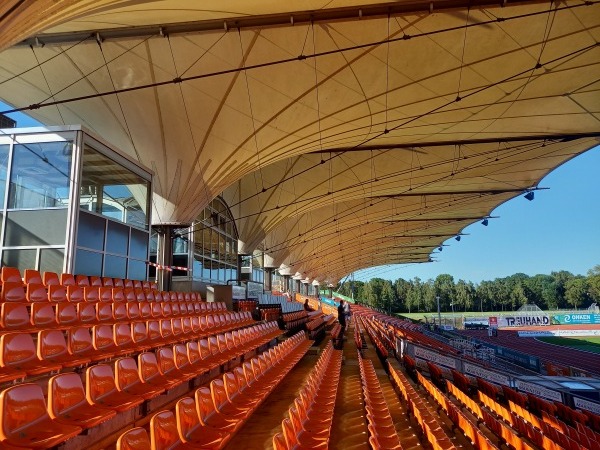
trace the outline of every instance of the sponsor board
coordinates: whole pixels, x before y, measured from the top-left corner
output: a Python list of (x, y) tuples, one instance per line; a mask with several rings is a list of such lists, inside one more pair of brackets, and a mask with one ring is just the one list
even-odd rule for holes
[(600, 403), (593, 402), (579, 398), (580, 397), (573, 397), (574, 403), (575, 408), (582, 409), (592, 412), (596, 414), (600, 414)]
[(454, 369), (457, 369), (456, 363), (456, 359), (442, 355), (433, 351), (428, 350), (418, 346), (414, 346), (414, 356), (433, 363)]
[(540, 361), (538, 357), (533, 356), (489, 343), (488, 342), (476, 340), (476, 342), (485, 347), (494, 349), (496, 355), (508, 360), (513, 363), (535, 371), (539, 373), (541, 368)]
[(476, 365), (465, 362), (463, 364), (463, 370), (465, 374), (471, 375), (485, 380), (496, 384), (505, 385), (509, 386), (509, 378), (502, 374), (488, 370)]
[(556, 391), (551, 390), (535, 384), (519, 380), (516, 380), (515, 386), (517, 387), (519, 391), (530, 393), (539, 397), (544, 398), (550, 400), (561, 402), (563, 401), (561, 393)]
[(553, 323), (558, 324), (574, 324), (578, 325), (583, 324), (600, 324), (600, 314), (589, 314), (584, 313), (580, 314), (564, 314), (554, 315), (552, 319)]
[(543, 330), (535, 331), (521, 330), (517, 331), (519, 337), (554, 337), (552, 336), (561, 337), (575, 337), (596, 336), (600, 336), (600, 328), (595, 330)]
[(545, 315), (525, 315), (521, 316), (512, 316), (500, 317), (498, 320), (498, 327), (509, 327), (532, 326), (546, 326), (551, 324), (550, 316)]

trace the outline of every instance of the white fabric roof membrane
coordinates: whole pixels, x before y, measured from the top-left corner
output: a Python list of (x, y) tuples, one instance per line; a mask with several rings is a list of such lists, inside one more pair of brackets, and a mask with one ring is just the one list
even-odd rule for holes
[(356, 269), (390, 263), (427, 261), (435, 248), (473, 222), (489, 215), (497, 205), (536, 186), (542, 177), (563, 162), (598, 144), (600, 109), (600, 7), (597, 2), (525, 3), (444, 9), (444, 3), (378, 3), (366, 1), (121, 1), (83, 0), (78, 2), (39, 0), (35, 2), (9, 1), (0, 8), (0, 97), (19, 108), (34, 105), (28, 112), (47, 125), (80, 123), (155, 171), (154, 223), (190, 222), (212, 198), (222, 193), (230, 205), (246, 252), (258, 247), (302, 276), (332, 283)]

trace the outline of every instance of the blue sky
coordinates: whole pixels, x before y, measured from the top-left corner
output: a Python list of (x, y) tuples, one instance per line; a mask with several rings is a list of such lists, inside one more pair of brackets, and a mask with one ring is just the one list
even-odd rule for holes
[[(489, 221), (487, 228), (477, 223), (466, 228), (460, 243), (451, 238), (441, 253), (435, 253), (435, 263), (400, 265), (366, 269), (355, 273), (355, 279), (364, 281), (374, 277), (394, 280), (400, 278), (410, 279), (416, 276), (424, 280), (433, 278), (442, 273), (449, 273), (457, 280), (462, 279), (476, 283), (521, 272), (529, 275), (564, 270), (577, 274), (586, 274), (588, 270), (600, 263), (600, 146), (571, 160), (548, 175), (538, 186), (551, 189), (536, 191), (534, 201), (528, 201), (521, 196), (515, 198), (497, 208), (491, 215), (500, 217)], [(39, 124), (23, 114), (11, 114), (20, 126), (34, 126)], [(1, 101), (0, 110), (9, 109)]]

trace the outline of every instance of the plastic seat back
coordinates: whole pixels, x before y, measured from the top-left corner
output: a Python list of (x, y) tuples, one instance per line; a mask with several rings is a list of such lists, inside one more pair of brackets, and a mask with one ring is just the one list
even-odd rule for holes
[(84, 288), (83, 286), (84, 296), (84, 300), (87, 302), (91, 303), (95, 303), (100, 301), (100, 287), (96, 286), (85, 286)]
[(1, 336), (0, 339), (0, 367), (11, 367), (20, 369), (23, 364), (27, 364), (38, 361), (35, 346), (32, 338), (29, 333), (9, 333)]
[(162, 338), (166, 340), (173, 336), (173, 330), (172, 323), (170, 319), (162, 319), (160, 323), (160, 330)]
[(101, 277), (95, 276), (89, 276), (89, 285), (92, 286), (100, 287), (104, 285), (103, 283), (103, 279)]
[(131, 333), (133, 344), (135, 344), (138, 348), (147, 344), (149, 340), (148, 335), (148, 330), (146, 322), (134, 322), (131, 327)]
[(0, 325), (4, 331), (25, 329), (30, 327), (30, 316), (26, 306), (24, 304), (16, 303), (2, 303), (0, 311)]
[(196, 429), (201, 426), (200, 420), (199, 419), (195, 400), (190, 397), (184, 397), (177, 402), (175, 411), (177, 427), (180, 435), (186, 438)]
[(76, 306), (80, 323), (85, 324), (91, 324), (97, 322), (97, 312), (96, 305), (91, 303), (87, 303), (83, 302), (84, 303), (77, 303)]
[(136, 320), (140, 318), (140, 314), (139, 305), (137, 302), (126, 303), (127, 312), (127, 316), (129, 320)]
[(72, 286), (76, 285), (75, 277), (71, 274), (67, 273), (62, 273), (60, 276), (60, 284), (64, 286)]
[(67, 300), (70, 302), (75, 303), (79, 303), (85, 301), (84, 292), (83, 288), (79, 286), (75, 285), (67, 285)]
[(149, 303), (147, 302), (141, 302), (138, 304), (139, 312), (139, 316), (141, 320), (150, 319), (148, 318), (152, 317), (151, 307)]
[[(124, 288), (124, 280), (120, 278), (114, 278), (113, 281), (113, 287), (118, 288)], [(106, 287), (106, 284), (105, 285)]]
[(23, 280), (25, 284), (33, 283), (38, 284), (43, 284), (43, 282), (42, 277), (39, 271), (34, 269), (25, 269), (23, 276)]
[(82, 428), (51, 422), (48, 414), (43, 392), (41, 387), (34, 383), (25, 383), (7, 388), (0, 393), (0, 408), (1, 432), (3, 439), (9, 444), (25, 447), (49, 448), (79, 433)]
[(142, 382), (136, 362), (133, 358), (129, 357), (121, 358), (115, 361), (115, 380), (117, 389), (121, 391), (126, 389), (128, 387)]
[(50, 302), (67, 302), (67, 289), (61, 285), (55, 284), (57, 285), (47, 285), (47, 297)]
[(125, 303), (114, 303), (110, 306), (112, 306), (113, 314), (113, 320), (117, 322), (125, 321), (128, 319), (127, 314), (127, 304)]
[(16, 282), (9, 281), (2, 283), (1, 294), (1, 300), (4, 302), (27, 302), (25, 287), (20, 281)]
[(144, 428), (140, 427), (136, 427), (129, 430), (122, 434), (118, 439), (116, 445), (116, 450), (151, 450), (150, 438), (147, 432)]
[(33, 326), (39, 329), (53, 327), (57, 325), (56, 316), (56, 312), (54, 308), (51, 304), (47, 303), (34, 303), (31, 307), (31, 322)]
[(96, 312), (96, 318), (99, 322), (104, 323), (108, 323), (113, 322), (113, 304), (100, 302), (94, 305)]
[(83, 287), (87, 286), (91, 286), (89, 279), (90, 278), (86, 275), (77, 274), (79, 275), (75, 275), (75, 281), (76, 285)]
[(168, 347), (163, 347), (157, 350), (157, 360), (161, 371), (165, 376), (169, 376), (169, 374), (175, 374), (177, 369), (172, 348)]
[(115, 344), (122, 349), (127, 347), (131, 347), (133, 343), (132, 341), (131, 326), (129, 323), (119, 323), (114, 325), (113, 326), (113, 333)]
[(91, 403), (96, 404), (101, 397), (117, 392), (113, 370), (108, 364), (97, 364), (86, 369), (86, 392), (87, 400)]
[(159, 366), (155, 353), (151, 352), (146, 352), (138, 355), (138, 372), (141, 379), (145, 382), (150, 381), (157, 377), (162, 377), (162, 373)]
[(173, 319), (171, 320), (172, 326), (173, 336), (176, 337), (182, 335), (184, 330), (183, 329), (183, 324), (181, 318), (176, 318), (178, 319)]
[(42, 280), (44, 285), (48, 286), (55, 285), (61, 285), (60, 280), (58, 274), (54, 272), (44, 272), (43, 275)]
[(43, 360), (52, 359), (60, 356), (69, 354), (66, 341), (63, 332), (59, 330), (42, 330), (38, 332), (37, 345), (37, 354), (39, 359)]
[(19, 269), (14, 267), (4, 266), (1, 269), (0, 278), (3, 284), (8, 282), (12, 282), (19, 283), (23, 284), (23, 280)]
[(85, 390), (80, 375), (72, 372), (73, 373), (61, 373), (50, 378), (48, 382), (48, 411), (51, 418), (59, 417), (68, 410), (77, 406), (87, 404)]
[(113, 302), (112, 287), (106, 287), (102, 286), (97, 288), (98, 290), (98, 301), (100, 302), (107, 303), (111, 303)]
[(192, 365), (200, 362), (201, 358), (201, 356), (199, 346), (197, 341), (190, 341), (186, 343), (188, 359)]
[(67, 345), (69, 352), (74, 355), (80, 355), (85, 356), (94, 352), (93, 344), (92, 339), (89, 328), (85, 327), (77, 327), (69, 330), (67, 334)]
[(45, 286), (41, 283), (28, 283), (26, 286), (26, 298), (28, 302), (49, 302), (48, 293)]
[(112, 301), (116, 303), (123, 303), (127, 301), (126, 297), (125, 292), (122, 288), (118, 288), (116, 287), (111, 289), (112, 295)]
[(67, 303), (59, 303), (55, 305), (56, 313), (56, 318), (59, 326), (74, 325), (78, 323), (79, 317), (75, 305)]
[(151, 342), (157, 342), (161, 340), (162, 338), (160, 330), (160, 322), (156, 320), (151, 320), (147, 322), (148, 328), (148, 337)]
[(215, 414), (215, 406), (212, 397), (210, 388), (205, 387), (201, 387), (196, 390), (194, 395), (199, 421), (204, 426), (209, 426), (208, 421), (211, 415)]
[(164, 410), (153, 415), (150, 421), (150, 438), (152, 450), (169, 450), (175, 448), (180, 441), (175, 417), (172, 411)]
[(108, 325), (97, 325), (92, 328), (92, 342), (94, 347), (97, 351), (104, 352), (112, 352), (115, 348), (115, 344), (112, 327)]
[(175, 364), (178, 369), (183, 370), (188, 369), (191, 364), (188, 355), (187, 348), (185, 344), (177, 344), (173, 346), (173, 352)]

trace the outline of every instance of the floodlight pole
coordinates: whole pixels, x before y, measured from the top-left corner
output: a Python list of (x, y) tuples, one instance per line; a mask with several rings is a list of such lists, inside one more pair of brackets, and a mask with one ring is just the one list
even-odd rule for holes
[(440, 302), (440, 296), (436, 296), (437, 303), (438, 321), (438, 326), (441, 327), (441, 319)]

